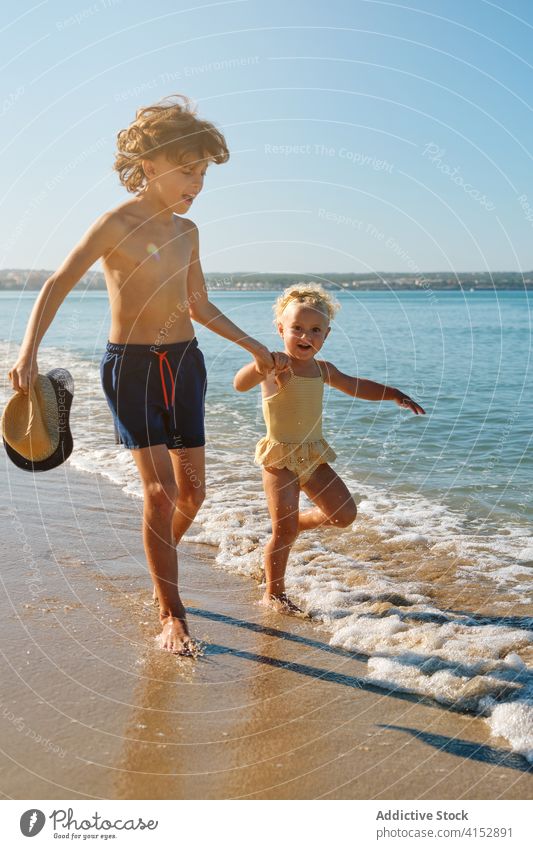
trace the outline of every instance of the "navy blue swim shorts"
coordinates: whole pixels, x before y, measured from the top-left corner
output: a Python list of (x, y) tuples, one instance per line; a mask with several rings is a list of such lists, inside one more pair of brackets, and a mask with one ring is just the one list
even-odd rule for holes
[(207, 382), (204, 358), (195, 339), (164, 345), (125, 344), (108, 343), (100, 364), (100, 371), (103, 389), (114, 419), (118, 440), (130, 449), (134, 449), (163, 444), (172, 449), (200, 447), (205, 445), (204, 417)]

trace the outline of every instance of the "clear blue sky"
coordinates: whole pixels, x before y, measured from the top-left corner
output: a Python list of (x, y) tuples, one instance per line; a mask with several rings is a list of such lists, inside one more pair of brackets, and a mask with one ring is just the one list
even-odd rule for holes
[(133, 119), (136, 109), (173, 93), (186, 93), (198, 103), (200, 113), (220, 125), (233, 153), (228, 165), (210, 167), (204, 191), (189, 213), (200, 228), (205, 271), (406, 271), (529, 270), (533, 268), (533, 69), (532, 65), (533, 3), (526, 0), (408, 0), (404, 3), (373, 0), (242, 0), (223, 2), (153, 0), (147, 4), (125, 0), (51, 0), (31, 3), (10, 1), (0, 24), (2, 152), (0, 267), (55, 268), (98, 215), (127, 198), (112, 168), (116, 133)]

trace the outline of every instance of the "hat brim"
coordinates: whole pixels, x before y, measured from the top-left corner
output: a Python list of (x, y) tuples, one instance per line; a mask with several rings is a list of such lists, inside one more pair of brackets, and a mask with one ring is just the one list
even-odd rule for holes
[(71, 455), (73, 448), (73, 441), (69, 423), (70, 411), (73, 399), (74, 383), (72, 376), (67, 370), (58, 368), (50, 371), (46, 375), (50, 380), (54, 389), (59, 411), (59, 442), (56, 449), (49, 457), (39, 461), (32, 461), (17, 452), (3, 439), (4, 447), (9, 458), (17, 467), (30, 472), (46, 471), (61, 465)]

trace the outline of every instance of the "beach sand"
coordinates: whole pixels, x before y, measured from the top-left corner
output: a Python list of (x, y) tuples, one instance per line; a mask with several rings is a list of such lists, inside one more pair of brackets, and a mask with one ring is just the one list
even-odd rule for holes
[(2, 797), (16, 799), (243, 799), (523, 799), (532, 797), (533, 777), (522, 757), (510, 751), (504, 740), (491, 738), (486, 721), (416, 697), (382, 690), (365, 680), (366, 658), (329, 646), (327, 630), (315, 623), (277, 615), (256, 605), (261, 591), (253, 580), (215, 568), (213, 548), (188, 543), (180, 546), (180, 580), (193, 634), (203, 642), (202, 656), (194, 660), (177, 658), (157, 649), (158, 622), (140, 536), (141, 503), (104, 478), (79, 473), (68, 464), (35, 477), (8, 464), (4, 453), (1, 471), (2, 607), (1, 628), (2, 670), (1, 716)]

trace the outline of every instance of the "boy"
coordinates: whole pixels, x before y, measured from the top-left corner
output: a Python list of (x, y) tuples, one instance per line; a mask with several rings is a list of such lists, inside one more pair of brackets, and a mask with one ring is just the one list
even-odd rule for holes
[(161, 648), (182, 655), (194, 651), (178, 589), (177, 544), (194, 519), (205, 496), (204, 424), (205, 366), (195, 338), (191, 318), (252, 353), (260, 372), (265, 373), (273, 367), (273, 358), (265, 346), (245, 334), (209, 301), (199, 258), (198, 230), (192, 221), (182, 217), (201, 190), (209, 162), (224, 163), (230, 158), (224, 137), (211, 123), (198, 119), (185, 97), (177, 96), (138, 111), (134, 123), (118, 134), (118, 150), (114, 166), (124, 187), (135, 197), (98, 218), (59, 268), (45, 283), (33, 308), (17, 361), (9, 373), (14, 390), (26, 393), (38, 376), (37, 353), (42, 339), (63, 300), (78, 281), (99, 258), (102, 262), (111, 306), (109, 342), (101, 364), (102, 384), (122, 442), (131, 450), (142, 480), (144, 496), (143, 544), (160, 606)]

